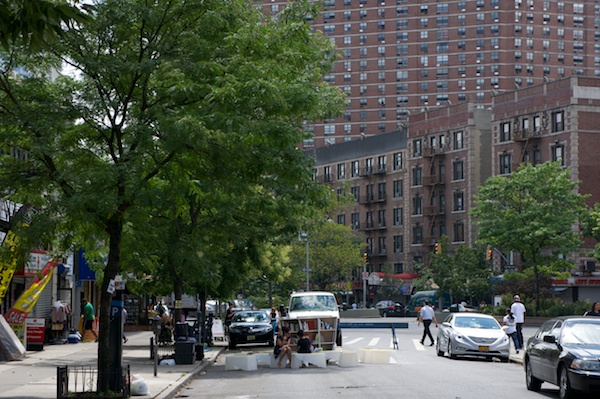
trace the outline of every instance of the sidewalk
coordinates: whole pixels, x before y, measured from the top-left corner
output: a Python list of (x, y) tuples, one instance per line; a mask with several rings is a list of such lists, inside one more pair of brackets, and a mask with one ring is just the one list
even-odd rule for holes
[[(97, 343), (91, 343), (81, 342), (76, 344), (70, 344), (44, 345), (44, 351), (28, 351), (22, 359), (10, 362), (0, 362), (0, 381), (2, 381), (2, 390), (0, 398), (25, 399), (53, 399), (57, 397), (57, 366), (91, 366), (95, 369), (97, 365)], [(151, 331), (126, 332), (128, 341), (123, 347), (123, 366), (129, 365), (131, 375), (138, 374), (145, 380), (148, 386), (150, 395), (138, 397), (143, 398), (170, 399), (197, 374), (201, 372), (215, 361), (217, 357), (226, 347), (224, 343), (217, 342), (215, 347), (205, 348), (203, 360), (187, 365), (157, 366), (157, 375), (154, 377), (154, 360), (150, 358), (150, 338), (154, 336)]]

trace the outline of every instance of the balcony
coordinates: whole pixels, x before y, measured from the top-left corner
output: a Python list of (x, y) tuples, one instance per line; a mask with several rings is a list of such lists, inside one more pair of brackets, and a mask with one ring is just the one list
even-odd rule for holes
[(423, 156), (428, 157), (433, 157), (439, 155), (444, 155), (445, 153), (445, 148), (443, 147), (429, 147), (429, 146), (423, 148)]
[(424, 176), (423, 178), (423, 182), (425, 186), (429, 186), (440, 185), (445, 184), (445, 175), (431, 175), (429, 176)]
[(363, 177), (368, 177), (373, 175), (374, 173), (374, 168), (372, 167), (367, 167), (362, 169), (361, 168), (360, 176)]
[(527, 140), (540, 138), (542, 132), (540, 128), (536, 129), (523, 129), (514, 131), (513, 136), (513, 140), (516, 142), (527, 141)]
[(377, 167), (378, 168), (374, 170), (374, 174), (379, 175), (385, 175), (387, 172), (387, 166), (385, 165), (381, 165)]
[(445, 211), (444, 207), (440, 207), (439, 205), (430, 205), (424, 207), (424, 215), (429, 216), (440, 215), (444, 215)]

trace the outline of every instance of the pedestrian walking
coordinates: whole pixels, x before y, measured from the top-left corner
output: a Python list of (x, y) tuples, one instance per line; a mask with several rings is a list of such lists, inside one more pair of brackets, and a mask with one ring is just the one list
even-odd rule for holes
[(510, 309), (506, 309), (506, 313), (503, 319), (503, 328), (506, 334), (513, 340), (517, 355), (522, 347), (520, 346), (516, 328), (516, 320), (513, 314)]
[(522, 348), (524, 347), (522, 328), (525, 320), (526, 307), (521, 303), (519, 294), (515, 294), (513, 298), (514, 300), (513, 304), (511, 305), (510, 309), (516, 320), (516, 330), (519, 342), (519, 347)]
[(422, 346), (427, 335), (431, 341), (430, 346), (433, 346), (435, 342), (430, 330), (431, 321), (435, 322), (436, 329), (438, 327), (438, 323), (435, 314), (434, 310), (430, 307), (428, 302), (426, 299), (419, 313), (418, 326), (422, 322), (424, 326), (423, 336), (420, 342)]
[(592, 305), (591, 310), (586, 311), (584, 315), (585, 316), (600, 316), (600, 302), (594, 302)]
[(97, 343), (98, 337), (94, 327), (95, 318), (95, 314), (93, 305), (85, 298), (81, 300), (82, 310), (82, 317), (84, 320), (84, 338), (85, 336), (85, 331), (90, 330), (94, 336)]
[(124, 330), (128, 314), (124, 306), (122, 309), (121, 321), (122, 323), (122, 335), (123, 343), (127, 343), (128, 340), (124, 333)]

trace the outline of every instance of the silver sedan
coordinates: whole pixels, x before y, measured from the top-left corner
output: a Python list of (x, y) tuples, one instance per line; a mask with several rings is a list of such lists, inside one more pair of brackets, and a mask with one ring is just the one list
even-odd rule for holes
[(473, 313), (450, 313), (441, 325), (438, 331), (436, 348), (438, 356), (443, 356), (446, 352), (451, 359), (455, 359), (459, 356), (475, 356), (484, 357), (488, 359), (495, 357), (499, 358), (503, 362), (509, 362), (510, 341), (508, 337), (505, 333), (496, 319), (489, 315)]

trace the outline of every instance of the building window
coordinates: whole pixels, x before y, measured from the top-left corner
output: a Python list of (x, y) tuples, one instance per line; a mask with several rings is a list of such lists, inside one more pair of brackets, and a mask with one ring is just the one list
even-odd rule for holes
[(512, 158), (511, 154), (503, 154), (500, 154), (499, 162), (500, 160), (499, 170), (500, 174), (509, 174), (512, 172), (512, 168), (511, 164), (512, 162)]
[(394, 180), (393, 183), (393, 197), (396, 198), (401, 198), (403, 195), (403, 180)]
[(460, 149), (461, 149), (464, 147), (463, 138), (463, 131), (458, 131), (453, 133), (453, 147), (455, 150)]
[(420, 224), (416, 224), (413, 228), (413, 244), (422, 244), (423, 240), (423, 228)]
[(412, 186), (422, 186), (422, 177), (423, 173), (422, 172), (422, 168), (419, 166), (417, 166), (413, 168), (412, 175), (413, 175)]
[(422, 155), (422, 140), (420, 139), (415, 139), (417, 140), (413, 140), (413, 155), (414, 157), (418, 157)]
[(401, 152), (399, 152), (393, 154), (393, 169), (396, 170), (401, 170), (403, 167), (403, 157)]
[(399, 226), (403, 225), (403, 208), (394, 208), (393, 211), (393, 225), (395, 226)]
[(462, 222), (455, 222), (454, 225), (454, 235), (453, 242), (463, 242), (465, 241), (464, 230), (464, 223)]
[(385, 200), (386, 198), (386, 183), (384, 182), (380, 183), (378, 183), (378, 199), (381, 200)]
[(378, 237), (378, 241), (379, 253), (381, 255), (386, 254), (386, 250), (385, 237)]
[(373, 211), (367, 211), (366, 214), (366, 221), (365, 219), (366, 227), (367, 229), (371, 229), (374, 227), (373, 216)]
[(509, 141), (512, 139), (511, 134), (511, 124), (510, 122), (506, 122), (501, 124), (500, 141), (500, 142), (504, 142)]
[(564, 111), (559, 111), (557, 112), (553, 112), (552, 115), (552, 131), (555, 132), (562, 131), (565, 129), (564, 124)]
[(454, 200), (454, 206), (453, 210), (456, 211), (464, 211), (464, 193), (462, 192), (456, 192), (453, 194)]
[(457, 161), (453, 161), (453, 180), (463, 180), (464, 178), (464, 162), (461, 160)]
[(413, 215), (422, 215), (423, 213), (423, 198), (419, 195), (418, 194), (413, 197)]
[(366, 158), (365, 161), (365, 171), (367, 175), (369, 175), (373, 173), (373, 158)]
[(378, 171), (381, 172), (385, 172), (386, 170), (386, 156), (384, 155), (378, 157)]
[[(394, 245), (394, 253), (402, 253), (404, 252), (403, 241), (403, 236), (401, 235), (396, 235), (393, 237)], [(394, 271), (397, 273), (401, 273), (396, 270)]]
[(325, 166), (324, 169), (324, 181), (327, 182), (331, 182), (332, 180), (331, 170), (331, 166)]
[(359, 161), (352, 161), (351, 164), (351, 177), (358, 177), (359, 175)]
[(354, 186), (352, 187), (351, 188), (351, 193), (354, 197), (355, 201), (355, 203), (358, 203), (359, 202), (360, 194), (360, 187), (358, 186)]
[(341, 163), (337, 165), (337, 179), (340, 180), (345, 178), (345, 163)]
[(378, 213), (378, 227), (380, 227), (381, 228), (386, 227), (386, 211), (384, 210), (379, 210)]
[(552, 161), (554, 162), (558, 161), (559, 162), (561, 166), (565, 166), (565, 149), (564, 145), (557, 145), (559, 144), (552, 146), (551, 151), (552, 157)]
[(352, 229), (354, 230), (358, 230), (360, 227), (360, 215), (357, 211), (356, 213), (352, 213), (351, 216)]

